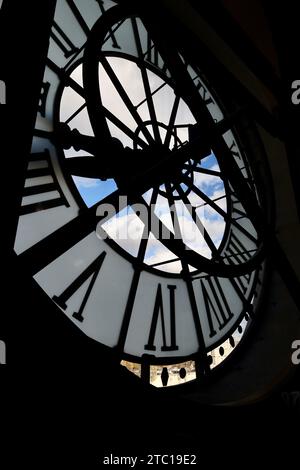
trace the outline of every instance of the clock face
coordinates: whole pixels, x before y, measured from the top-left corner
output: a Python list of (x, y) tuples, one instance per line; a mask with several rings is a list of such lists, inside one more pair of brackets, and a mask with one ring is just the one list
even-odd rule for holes
[(149, 380), (156, 385), (180, 383), (209, 374), (236, 348), (256, 312), (263, 280), (264, 228), (261, 212), (263, 201), (260, 186), (237, 125), (240, 116), (230, 116), (201, 71), (201, 64), (193, 61), (136, 8), (121, 6), (111, 1), (62, 1), (58, 2), (52, 27), (31, 152), (29, 158), (15, 245), (15, 250), (37, 282), (62, 312), (88, 336), (112, 349), (128, 368), (139, 375), (143, 367), (150, 368)]

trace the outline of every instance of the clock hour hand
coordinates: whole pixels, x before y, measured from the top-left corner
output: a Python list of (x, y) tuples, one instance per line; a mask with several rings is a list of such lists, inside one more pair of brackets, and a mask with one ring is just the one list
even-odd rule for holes
[(64, 149), (68, 149), (72, 147), (77, 151), (84, 150), (93, 156), (75, 157), (67, 157), (64, 162), (65, 167), (70, 174), (83, 177), (105, 179), (117, 177), (120, 174), (124, 173), (124, 165), (125, 161), (124, 156), (128, 155), (132, 150), (127, 148), (125, 149), (120, 141), (115, 138), (111, 138), (106, 142), (101, 139), (101, 147), (94, 136), (85, 135), (81, 133), (76, 129), (71, 130), (69, 126), (64, 123), (60, 123), (55, 132), (53, 140), (57, 140)]
[(95, 137), (84, 135), (75, 130), (70, 130), (68, 126), (63, 124), (55, 135), (59, 140), (60, 143), (66, 150), (72, 146), (76, 150), (86, 150), (94, 156), (70, 157), (65, 158), (64, 165), (69, 174), (90, 178), (106, 179), (111, 178), (115, 179), (118, 187), (122, 187), (124, 191), (132, 191), (132, 185), (139, 187), (141, 192), (148, 190), (152, 186), (161, 184), (166, 180), (172, 179), (181, 172), (182, 164), (192, 157), (199, 161), (211, 153), (211, 147), (203, 137), (199, 137), (199, 130), (194, 130), (198, 136), (192, 143), (185, 144), (179, 149), (168, 151), (162, 146), (154, 148), (149, 147), (145, 149), (135, 149), (125, 148), (117, 139), (111, 138), (107, 146), (103, 145), (99, 146)]
[[(62, 145), (64, 149), (68, 149), (72, 147), (77, 151), (84, 150), (96, 156), (99, 154), (99, 146), (95, 137), (87, 135), (82, 134), (76, 129), (71, 130), (69, 126), (65, 123), (59, 123), (55, 132), (54, 136), (54, 140), (56, 140)], [(101, 151), (103, 151), (103, 154), (108, 151), (115, 152), (119, 152), (125, 149), (122, 144), (117, 138), (111, 138), (106, 142), (101, 140)]]
[(64, 167), (68, 173), (74, 176), (78, 176), (88, 178), (98, 179), (105, 180), (113, 177), (112, 173), (109, 168), (105, 168), (104, 165), (99, 164), (99, 159), (93, 156), (84, 156), (80, 157), (72, 157), (64, 159)]
[[(40, 129), (34, 129), (34, 136), (48, 139), (56, 145), (68, 149), (72, 147), (77, 151), (83, 150), (91, 154), (91, 156), (66, 157), (63, 161), (63, 165), (70, 175), (92, 178), (104, 179), (113, 178), (119, 181), (129, 178), (134, 174), (141, 174), (142, 168), (144, 168), (144, 160), (141, 156), (142, 150), (138, 149), (124, 148), (122, 144), (117, 138), (111, 137), (105, 142), (103, 138), (100, 145), (96, 137), (82, 134), (76, 129), (71, 130), (67, 124), (60, 122), (52, 132)], [(147, 150), (148, 154), (152, 153)], [(151, 160), (151, 156), (148, 160), (147, 161)]]

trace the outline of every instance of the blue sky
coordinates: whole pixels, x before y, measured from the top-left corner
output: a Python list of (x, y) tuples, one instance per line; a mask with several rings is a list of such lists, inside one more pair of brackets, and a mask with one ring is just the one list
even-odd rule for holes
[(73, 179), (78, 189), (83, 200), (88, 207), (90, 207), (96, 203), (100, 201), (105, 197), (115, 191), (117, 187), (113, 179), (109, 179), (104, 181), (97, 179), (79, 177), (77, 176), (73, 176)]

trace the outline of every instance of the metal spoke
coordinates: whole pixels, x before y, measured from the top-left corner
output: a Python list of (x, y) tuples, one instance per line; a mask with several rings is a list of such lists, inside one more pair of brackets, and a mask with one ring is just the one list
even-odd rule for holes
[(158, 125), (156, 115), (154, 104), (151, 91), (148, 75), (143, 57), (142, 47), (138, 30), (136, 19), (131, 18), (133, 30), (138, 53), (140, 60), (139, 62), (146, 99), (151, 120), (154, 136), (157, 143), (161, 144), (161, 139)]
[(52, 60), (48, 58), (46, 62), (46, 64), (62, 81), (64, 83), (68, 86), (69, 86), (78, 94), (83, 98), (85, 99), (85, 93), (83, 87), (76, 82), (69, 74), (55, 64)]
[(244, 228), (237, 222), (232, 218), (219, 206), (214, 202), (191, 181), (189, 177), (188, 177), (184, 175), (182, 177), (182, 181), (190, 188), (191, 188), (193, 192), (203, 200), (219, 214), (227, 221), (231, 223), (241, 231), (245, 236), (252, 241), (252, 242), (257, 243), (257, 239), (252, 235)]
[(86, 103), (82, 104), (68, 119), (64, 121), (67, 125), (68, 124), (86, 107)]
[[(224, 179), (221, 172), (219, 171), (212, 170), (204, 168), (196, 167), (195, 168), (194, 166), (193, 171), (204, 174), (220, 177), (222, 179)], [(184, 164), (183, 167), (185, 169), (191, 170), (191, 168), (186, 164)]]
[[(167, 85), (167, 82), (165, 82), (158, 87), (152, 92), (151, 93), (152, 97), (153, 96), (164, 87)], [(140, 107), (142, 105), (147, 101), (147, 98), (144, 99), (138, 103), (135, 107), (136, 107), (136, 109)]]
[(142, 133), (143, 133), (149, 144), (154, 144), (153, 138), (149, 132), (138, 112), (136, 110), (132, 102), (121, 83), (112, 68), (107, 58), (103, 54), (99, 57), (101, 63), (120, 97), (131, 114)]
[(164, 142), (164, 146), (168, 148), (169, 148), (171, 138), (178, 110), (180, 99), (179, 95), (176, 95), (174, 101), (171, 113), (170, 118), (168, 125), (166, 136)]
[[(138, 287), (147, 246), (150, 230), (149, 224), (145, 223), (144, 231), (143, 232), (142, 237), (137, 256), (137, 260), (138, 266), (135, 271), (132, 280), (130, 288), (126, 306), (121, 327), (117, 346), (117, 350), (120, 354), (123, 353), (124, 348), (126, 341), (127, 336), (131, 318)], [(155, 204), (158, 194), (158, 190), (153, 190), (150, 205)]]
[(106, 108), (106, 107), (102, 106), (103, 112), (106, 118), (110, 121), (123, 132), (131, 139), (139, 145), (142, 149), (148, 148), (148, 144), (142, 139), (133, 131), (125, 124)]
[[(206, 374), (209, 370), (209, 366), (207, 358), (206, 349), (202, 327), (200, 320), (197, 304), (188, 265), (183, 255), (180, 260), (182, 267), (182, 274), (186, 283), (189, 298), (194, 322), (198, 341), (199, 348), (197, 354), (199, 363), (201, 364), (201, 370)], [(170, 184), (166, 183), (165, 185), (167, 193), (168, 202), (170, 207), (174, 206), (175, 210), (173, 222), (175, 233), (181, 240), (181, 234), (179, 221), (178, 216), (176, 209), (175, 202)], [(186, 247), (182, 240), (183, 250), (183, 254)]]
[(192, 206), (187, 196), (180, 186), (180, 184), (174, 184), (175, 187), (182, 200), (189, 212), (200, 233), (201, 233), (204, 239), (212, 253), (214, 257), (220, 258), (219, 252), (218, 251), (208, 232), (205, 228), (202, 222), (196, 213), (196, 212)]
[(151, 267), (155, 267), (167, 264), (170, 264), (171, 263), (180, 261), (178, 257), (174, 258), (173, 258), (169, 260), (163, 261), (149, 265)]
[[(170, 183), (166, 182), (165, 185), (170, 211), (171, 216), (175, 235), (175, 239), (182, 240), (182, 238), (180, 226), (177, 212), (176, 208), (175, 201), (172, 195), (172, 191)], [(170, 209), (173, 207), (174, 208), (174, 212)]]

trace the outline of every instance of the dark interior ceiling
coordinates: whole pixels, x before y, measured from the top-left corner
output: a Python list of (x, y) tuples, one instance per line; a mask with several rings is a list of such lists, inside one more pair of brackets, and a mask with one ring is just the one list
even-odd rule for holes
[(269, 22), (266, 16), (266, 12), (263, 3), (259, 0), (248, 1), (222, 0), (222, 5), (227, 9), (229, 13), (241, 29), (247, 36), (253, 45), (261, 52), (277, 73), (279, 73), (279, 66), (276, 51), (274, 47), (272, 35)]

